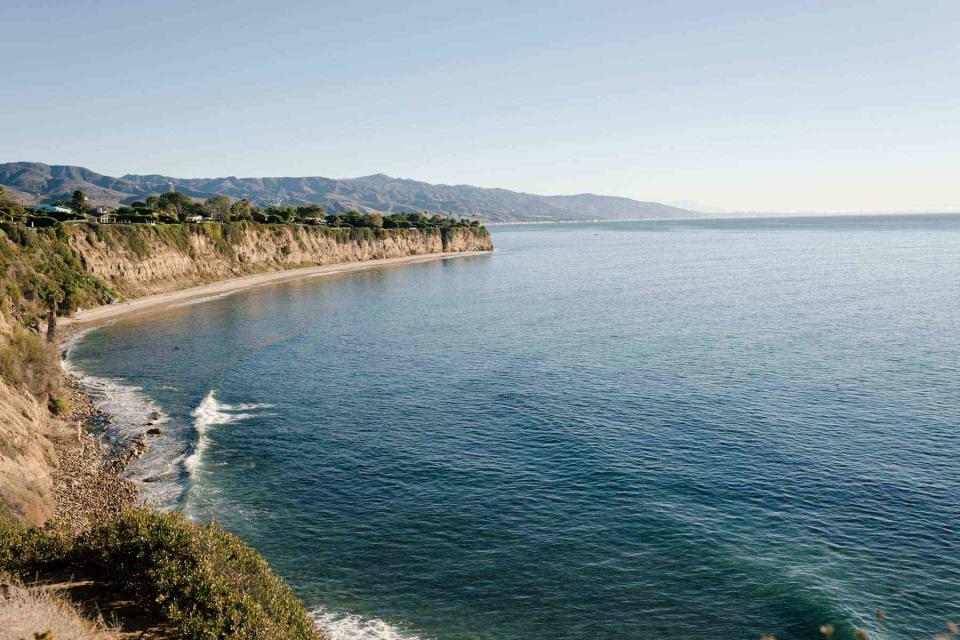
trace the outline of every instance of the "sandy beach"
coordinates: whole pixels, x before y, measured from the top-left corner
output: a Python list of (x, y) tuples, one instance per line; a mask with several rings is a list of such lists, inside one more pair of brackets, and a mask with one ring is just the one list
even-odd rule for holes
[(175, 304), (228, 294), (245, 289), (296, 280), (358, 271), (388, 266), (404, 265), (456, 258), (483, 255), (490, 252), (477, 251), (471, 252), (439, 253), (383, 259), (349, 262), (248, 275), (165, 293), (146, 296), (126, 302), (79, 311), (71, 317), (60, 319), (61, 326), (88, 327), (99, 325), (125, 317), (134, 316), (146, 312), (167, 308)]

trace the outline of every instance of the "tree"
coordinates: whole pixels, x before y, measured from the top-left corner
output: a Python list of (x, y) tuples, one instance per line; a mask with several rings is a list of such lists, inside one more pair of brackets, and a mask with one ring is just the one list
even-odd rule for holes
[(231, 201), (227, 196), (221, 195), (217, 195), (207, 199), (204, 203), (204, 207), (209, 217), (221, 221), (227, 221), (231, 213)]
[(297, 211), (295, 207), (291, 206), (271, 206), (266, 209), (265, 213), (269, 219), (271, 218), (275, 218), (282, 222), (287, 222), (296, 217)]
[(69, 207), (76, 215), (81, 216), (85, 215), (89, 209), (89, 205), (87, 197), (80, 189), (73, 192), (73, 194), (69, 203)]
[(248, 200), (242, 199), (233, 203), (230, 207), (230, 214), (233, 219), (240, 220), (252, 220), (255, 209)]
[(308, 219), (315, 218), (320, 219), (324, 218), (326, 214), (325, 206), (314, 204), (297, 207), (297, 217), (301, 219)]
[(157, 200), (157, 208), (162, 211), (171, 213), (176, 216), (179, 221), (184, 221), (192, 207), (193, 201), (190, 197), (185, 194), (177, 192), (167, 192), (160, 195)]

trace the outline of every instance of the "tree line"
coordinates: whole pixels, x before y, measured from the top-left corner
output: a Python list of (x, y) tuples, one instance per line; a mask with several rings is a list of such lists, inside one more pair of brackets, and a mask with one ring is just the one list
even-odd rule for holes
[[(108, 214), (115, 223), (175, 224), (194, 221), (198, 219), (220, 223), (243, 221), (267, 224), (308, 224), (334, 227), (379, 228), (444, 228), (462, 226), (480, 227), (479, 221), (462, 218), (447, 217), (426, 212), (408, 212), (387, 214), (352, 211), (329, 213), (323, 205), (314, 204), (261, 207), (245, 199), (234, 200), (224, 195), (217, 195), (205, 200), (196, 200), (181, 192), (168, 192), (148, 197), (120, 207)], [(96, 211), (89, 203), (87, 196), (80, 190), (75, 191), (70, 199), (51, 203), (66, 210), (42, 212), (23, 206), (0, 187), (0, 219), (12, 221), (28, 221), (37, 226), (49, 226), (72, 220), (82, 220)]]

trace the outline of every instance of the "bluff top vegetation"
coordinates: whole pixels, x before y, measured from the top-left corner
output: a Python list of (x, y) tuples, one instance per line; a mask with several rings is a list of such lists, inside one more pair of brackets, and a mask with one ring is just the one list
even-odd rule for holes
[(175, 190), (203, 200), (221, 193), (233, 199), (246, 199), (262, 207), (279, 202), (297, 205), (321, 204), (331, 213), (353, 210), (364, 212), (380, 211), (390, 213), (420, 211), (452, 217), (466, 216), (492, 222), (543, 221), (696, 217), (698, 213), (660, 203), (593, 194), (561, 195), (550, 196), (466, 185), (446, 185), (393, 177), (381, 174), (345, 179), (335, 179), (318, 176), (296, 177), (262, 177), (178, 178), (160, 175), (137, 175), (109, 176), (81, 167), (30, 162), (0, 163), (0, 183), (17, 192), (24, 203), (31, 204), (69, 198), (73, 190), (82, 190), (89, 196), (92, 204), (114, 207), (145, 199), (148, 195)]
[(36, 208), (24, 207), (0, 187), (0, 219), (8, 221), (22, 221), (33, 227), (53, 226), (59, 223), (84, 220), (90, 215), (109, 222), (157, 224), (174, 224), (202, 220), (222, 223), (244, 221), (266, 224), (303, 224), (360, 228), (423, 228), (480, 227), (479, 221), (418, 212), (384, 214), (353, 211), (329, 214), (324, 206), (315, 204), (296, 206), (270, 206), (262, 208), (244, 199), (234, 200), (224, 195), (217, 195), (204, 200), (195, 200), (182, 192), (167, 192), (147, 197), (142, 201), (136, 201), (112, 211), (102, 211), (91, 206), (85, 192), (75, 190), (70, 199), (52, 202), (52, 206)]

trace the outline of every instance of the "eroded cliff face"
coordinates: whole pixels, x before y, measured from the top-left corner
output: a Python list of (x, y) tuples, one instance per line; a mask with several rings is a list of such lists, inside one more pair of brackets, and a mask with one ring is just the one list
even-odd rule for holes
[(52, 440), (55, 436), (63, 437), (63, 424), (52, 418), (47, 410), (25, 389), (13, 387), (0, 380), (0, 510), (12, 512), (15, 516), (33, 524), (41, 524), (49, 518), (55, 508), (51, 496), (52, 482), (51, 475), (58, 462)]
[(321, 227), (282, 225), (256, 225), (236, 223), (174, 226), (79, 226), (71, 232), (70, 244), (80, 255), (87, 271), (103, 280), (124, 297), (135, 297), (174, 290), (245, 274), (347, 262), (449, 252), (488, 251), (493, 248), (489, 233), (483, 228), (459, 227), (445, 230), (391, 229), (329, 229)]

